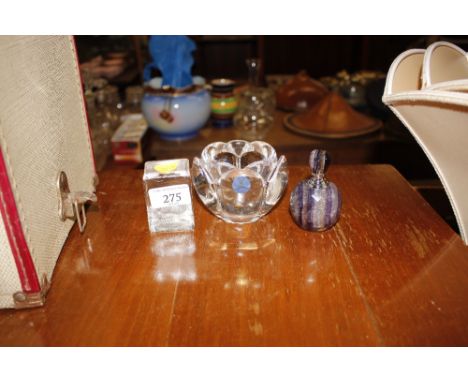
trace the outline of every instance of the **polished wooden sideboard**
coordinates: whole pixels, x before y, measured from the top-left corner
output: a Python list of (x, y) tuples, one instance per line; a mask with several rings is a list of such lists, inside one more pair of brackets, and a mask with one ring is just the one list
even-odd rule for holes
[(274, 210), (255, 224), (240, 226), (230, 225), (214, 217), (194, 198), (196, 228), (193, 233), (154, 234), (148, 232), (140, 169), (107, 169), (101, 174), (97, 206), (88, 210), (88, 225), (83, 236), (74, 226), (60, 257), (45, 306), (31, 310), (0, 312), (0, 345), (113, 346), (242, 345), (246, 346), (389, 345), (468, 345), (468, 249), (456, 234), (393, 167), (385, 165), (335, 165), (330, 168), (329, 177), (342, 189), (343, 207), (340, 222), (332, 229), (322, 233), (305, 232), (295, 225), (289, 214), (289, 194), (299, 180), (309, 175), (306, 167), (290, 166), (290, 179), (286, 194)]

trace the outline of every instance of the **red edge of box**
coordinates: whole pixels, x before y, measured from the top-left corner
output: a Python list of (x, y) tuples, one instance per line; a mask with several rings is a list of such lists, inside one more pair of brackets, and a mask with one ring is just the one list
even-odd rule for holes
[(15, 261), (23, 292), (32, 293), (40, 292), (41, 288), (38, 279), (36, 270), (25, 238), (13, 193), (9, 179), (7, 170), (2, 151), (0, 149), (0, 210), (12, 253)]

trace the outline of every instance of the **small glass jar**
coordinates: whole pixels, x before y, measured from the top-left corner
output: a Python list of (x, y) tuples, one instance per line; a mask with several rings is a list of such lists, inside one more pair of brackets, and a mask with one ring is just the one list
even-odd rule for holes
[(125, 103), (121, 115), (121, 119), (124, 120), (129, 116), (127, 115), (136, 114), (141, 114), (141, 104), (144, 93), (144, 90), (142, 86), (131, 86), (126, 88), (125, 95)]
[(111, 152), (111, 146), (110, 141), (112, 136), (112, 132), (110, 124), (105, 115), (102, 111), (96, 108), (96, 99), (95, 94), (89, 92), (86, 96), (87, 113), (90, 126), (91, 135), (96, 167), (98, 171), (104, 167)]
[(122, 108), (122, 104), (120, 101), (120, 97), (118, 92), (118, 88), (114, 86), (106, 86), (106, 87), (96, 92), (97, 108), (102, 112), (109, 123), (112, 131), (115, 131), (120, 125), (120, 117)]

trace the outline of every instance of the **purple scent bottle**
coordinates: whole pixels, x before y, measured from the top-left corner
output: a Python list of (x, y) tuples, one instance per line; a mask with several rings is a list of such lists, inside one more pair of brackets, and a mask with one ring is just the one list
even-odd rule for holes
[(330, 158), (325, 150), (314, 149), (310, 155), (309, 162), (312, 174), (311, 178), (302, 181), (296, 186), (291, 195), (290, 202), (290, 211), (296, 224), (303, 229), (313, 231), (323, 231), (329, 229), (338, 221), (341, 208), (341, 196), (340, 192), (335, 184), (326, 180), (324, 176), (327, 169), (330, 163)]

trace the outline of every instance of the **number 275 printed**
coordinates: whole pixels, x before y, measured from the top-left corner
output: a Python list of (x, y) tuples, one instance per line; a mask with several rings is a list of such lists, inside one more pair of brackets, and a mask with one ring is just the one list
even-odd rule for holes
[(163, 199), (163, 203), (170, 203), (179, 202), (182, 200), (181, 193), (171, 193), (169, 194), (164, 194), (162, 195)]

